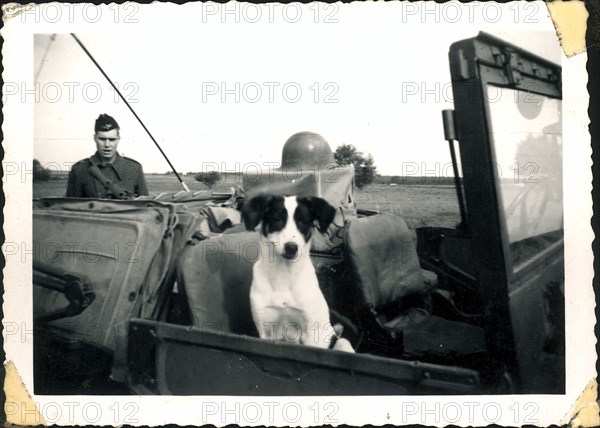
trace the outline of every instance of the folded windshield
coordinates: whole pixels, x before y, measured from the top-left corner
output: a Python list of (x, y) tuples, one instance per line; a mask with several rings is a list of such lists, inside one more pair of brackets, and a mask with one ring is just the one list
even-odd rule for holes
[(516, 267), (561, 238), (563, 233), (562, 137), (561, 120), (561, 100), (523, 91), (488, 86), (487, 91), (494, 154), (498, 173), (502, 212), (513, 258), (513, 266)]

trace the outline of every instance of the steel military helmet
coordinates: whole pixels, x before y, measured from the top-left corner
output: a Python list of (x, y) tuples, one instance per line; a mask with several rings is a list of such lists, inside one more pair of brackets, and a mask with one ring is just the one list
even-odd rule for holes
[(331, 149), (328, 142), (319, 134), (306, 131), (293, 134), (285, 143), (282, 152), (281, 169), (301, 169), (305, 170), (314, 169), (318, 166), (319, 169), (325, 169), (335, 167), (336, 163)]

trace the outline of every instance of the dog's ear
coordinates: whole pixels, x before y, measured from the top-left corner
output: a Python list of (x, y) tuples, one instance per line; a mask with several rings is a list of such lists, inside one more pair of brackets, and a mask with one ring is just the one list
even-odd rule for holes
[(242, 220), (247, 230), (254, 230), (256, 227), (262, 220), (267, 210), (272, 198), (270, 195), (260, 194), (245, 202), (242, 208)]
[(306, 205), (310, 210), (313, 216), (318, 222), (318, 229), (321, 233), (325, 233), (335, 217), (336, 209), (331, 206), (327, 201), (319, 197), (298, 197), (298, 202)]

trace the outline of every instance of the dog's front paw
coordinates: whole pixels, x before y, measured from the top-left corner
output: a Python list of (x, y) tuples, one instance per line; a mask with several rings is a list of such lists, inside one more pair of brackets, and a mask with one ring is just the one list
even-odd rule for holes
[(352, 346), (350, 342), (346, 339), (345, 338), (341, 338), (337, 340), (332, 349), (346, 352), (355, 353), (355, 351)]
[(344, 328), (342, 324), (337, 323), (333, 325), (334, 335), (331, 340), (332, 344), (329, 348), (346, 352), (356, 353), (352, 346), (350, 342), (346, 339), (341, 337)]

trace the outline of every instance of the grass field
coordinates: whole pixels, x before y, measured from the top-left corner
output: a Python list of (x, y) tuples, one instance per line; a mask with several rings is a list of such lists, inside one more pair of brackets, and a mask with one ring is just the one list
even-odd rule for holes
[[(404, 218), (410, 228), (429, 226), (455, 227), (460, 218), (456, 194), (453, 185), (435, 185), (401, 184), (394, 186), (373, 184), (356, 191), (355, 199), (359, 208), (376, 210), (381, 212), (394, 214)], [(154, 174), (146, 174), (146, 179), (151, 195), (166, 192), (178, 192), (183, 188), (174, 175)], [(66, 179), (62, 178), (43, 182), (36, 182), (33, 186), (33, 198), (64, 196), (67, 184)], [(227, 179), (219, 182), (213, 188), (214, 192), (229, 191), (231, 187), (236, 185), (235, 181)], [(194, 180), (193, 176), (184, 176), (184, 181), (192, 191), (205, 189), (204, 185)]]

